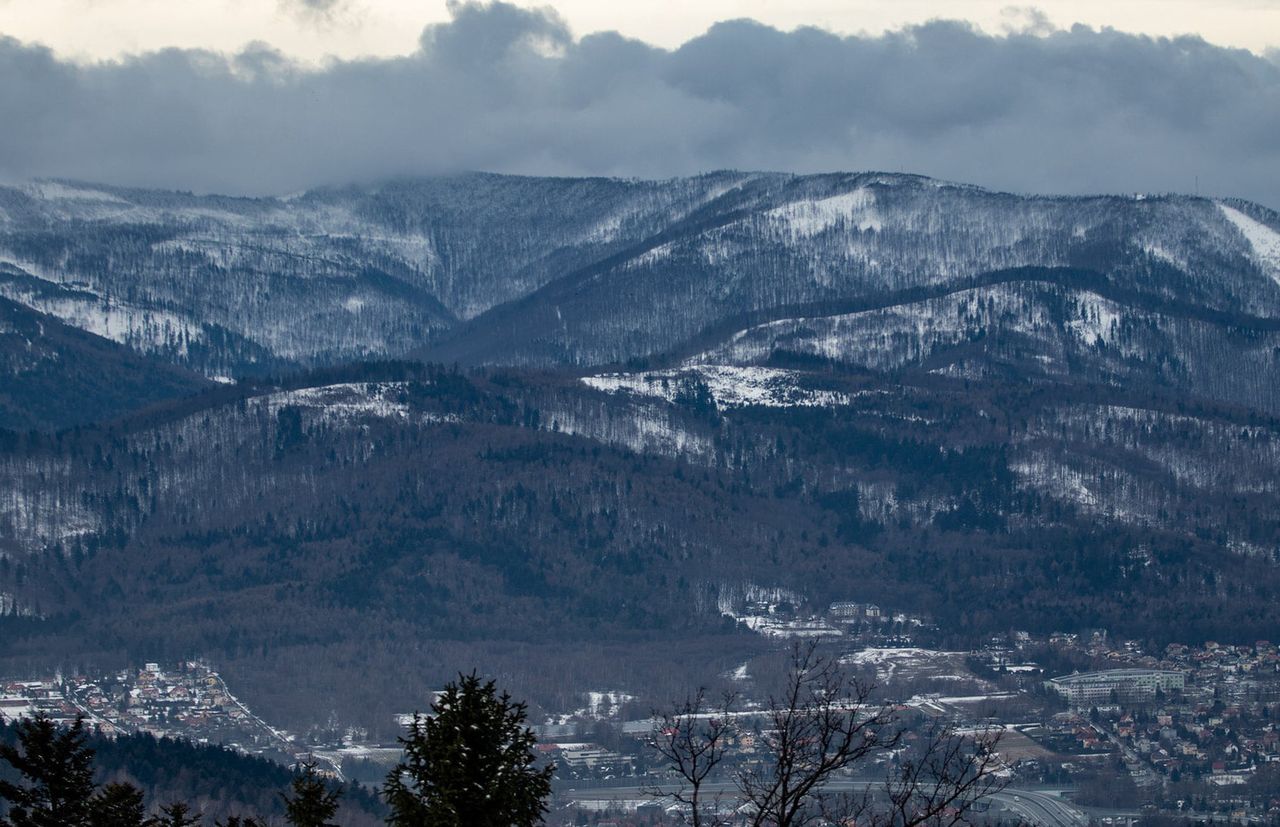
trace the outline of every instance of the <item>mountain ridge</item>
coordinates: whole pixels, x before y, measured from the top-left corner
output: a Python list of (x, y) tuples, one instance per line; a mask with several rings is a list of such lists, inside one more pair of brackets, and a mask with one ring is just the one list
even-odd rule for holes
[[(307, 366), (412, 354), (499, 364), (523, 360), (603, 364), (656, 355), (728, 318), (781, 305), (858, 298), (1017, 266), (1076, 267), (1108, 272), (1137, 289), (1180, 292), (1190, 301), (1255, 315), (1272, 315), (1280, 300), (1276, 286), (1243, 275), (1268, 263), (1254, 254), (1247, 234), (1224, 215), (1229, 208), (1267, 233), (1276, 233), (1280, 218), (1260, 205), (1189, 197), (1019, 196), (904, 174), (864, 173), (800, 174), (727, 172), (670, 180), (542, 178), (476, 174), (332, 187), (281, 198), (237, 199), (49, 182), (5, 191), (0, 255), (50, 285), (72, 288), (117, 311), (131, 347), (172, 351), (167, 357), (206, 373), (259, 374), (275, 366)], [(606, 281), (633, 299), (630, 310), (677, 326), (656, 340), (579, 303)], [(671, 289), (723, 294), (714, 305), (693, 301), (669, 308), (643, 283), (657, 279)], [(210, 343), (209, 354), (185, 355), (181, 342), (247, 336), (245, 346)], [(92, 310), (53, 306), (68, 323), (98, 326)], [(719, 263), (699, 260), (719, 248), (739, 260)], [(520, 330), (529, 341), (505, 346), (494, 340)], [(595, 342), (602, 324), (615, 344), (605, 352)], [(1154, 265), (1164, 265), (1169, 285), (1151, 284)], [(914, 248), (936, 271), (926, 276), (910, 252)], [(106, 260), (127, 271), (114, 277), (95, 262)], [(988, 227), (973, 219), (985, 210), (1000, 220)], [(210, 279), (227, 283), (220, 295), (201, 285)], [(770, 262), (774, 272), (752, 273), (752, 262)], [(148, 325), (161, 327), (155, 343), (144, 342)], [(661, 265), (675, 251), (677, 271)], [(955, 235), (976, 254), (946, 240)], [(1056, 223), (1068, 236), (1045, 234)], [(8, 298), (25, 300), (10, 286)]]

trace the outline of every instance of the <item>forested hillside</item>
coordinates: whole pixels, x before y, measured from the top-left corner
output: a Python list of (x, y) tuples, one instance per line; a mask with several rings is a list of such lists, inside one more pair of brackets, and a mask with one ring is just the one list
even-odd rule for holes
[(921, 371), (892, 377), (799, 362), (765, 368), (705, 368), (587, 378), (503, 370), (469, 374), (407, 363), (363, 366), (232, 390), (104, 428), (57, 436), (11, 436), (1, 469), (8, 494), (0, 509), (9, 555), (0, 566), (0, 591), (12, 596), (7, 664), (37, 664), (56, 657), (96, 666), (127, 660), (204, 656), (217, 660), (267, 714), (295, 722), (324, 707), (381, 727), (464, 661), (510, 677), (542, 704), (555, 706), (568, 685), (675, 686), (693, 672), (759, 647), (757, 639), (721, 614), (753, 587), (790, 589), (816, 605), (860, 599), (931, 616), (959, 642), (1013, 627), (1040, 632), (1100, 627), (1154, 641), (1258, 638), (1269, 634), (1280, 536), (1274, 490), (1280, 422), (1245, 409), (1202, 403), (1191, 405), (1107, 386), (975, 382)]
[(211, 383), (201, 376), (62, 323), (56, 319), (0, 297), (0, 427), (15, 431), (59, 429), (112, 419), (160, 402), (191, 395), (209, 387)]
[(913, 176), (872, 173), (800, 176), (727, 172), (667, 181), (531, 178), (475, 174), (311, 191), (286, 198), (239, 199), (45, 181), (0, 191), (0, 295), (84, 329), (212, 375), (249, 376), (287, 369), (417, 353), (445, 363), (601, 365), (676, 351), (711, 331), (733, 334), (751, 319), (782, 319), (832, 303), (907, 300), (912, 290), (954, 291), (983, 274), (1026, 268), (1068, 268), (1093, 274), (1093, 290), (1120, 306), (1109, 314), (1123, 327), (1148, 327), (1152, 305), (1212, 314), (1215, 321), (1274, 320), (1280, 297), (1280, 217), (1256, 204), (1185, 197), (1021, 197)]

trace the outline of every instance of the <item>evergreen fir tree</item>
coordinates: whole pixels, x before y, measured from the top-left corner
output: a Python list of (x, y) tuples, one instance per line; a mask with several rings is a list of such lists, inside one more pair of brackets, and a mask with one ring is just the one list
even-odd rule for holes
[(161, 816), (153, 821), (149, 827), (194, 827), (200, 823), (201, 816), (200, 812), (192, 812), (190, 806), (182, 802), (176, 802), (161, 808)]
[(90, 801), (89, 827), (142, 827), (146, 824), (144, 798), (142, 791), (130, 783), (111, 783), (102, 788)]
[(90, 800), (94, 793), (92, 777), (92, 750), (86, 747), (83, 721), (79, 718), (71, 728), (61, 729), (45, 716), (38, 715), (32, 719), (22, 721), (17, 727), (18, 745), (0, 744), (0, 758), (12, 766), (20, 778), (20, 782), (0, 781), (0, 801), (7, 801), (10, 807), (7, 817), (0, 820), (0, 827), (89, 827)]
[(391, 811), (388, 823), (394, 827), (529, 827), (543, 821), (553, 767), (535, 768), (534, 735), (525, 725), (526, 706), (512, 701), (508, 692), (498, 695), (494, 681), (482, 682), (474, 673), (448, 685), (426, 718), (415, 714), (408, 738), (401, 738), (406, 758), (390, 772), (383, 790)]
[(299, 773), (294, 776), (291, 786), (291, 794), (283, 796), (285, 804), (287, 822), (294, 827), (337, 827), (330, 820), (338, 810), (338, 800), (341, 795), (340, 791), (330, 789), (324, 778), (316, 772), (316, 765), (313, 761), (303, 762)]

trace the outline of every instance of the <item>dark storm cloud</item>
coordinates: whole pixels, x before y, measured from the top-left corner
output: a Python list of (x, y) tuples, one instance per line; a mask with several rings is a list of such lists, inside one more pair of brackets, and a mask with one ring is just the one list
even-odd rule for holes
[(882, 169), (906, 170), (1022, 191), (1190, 191), (1198, 175), (1203, 192), (1238, 195), (1280, 206), (1280, 65), (1245, 51), (1215, 47), (1195, 38), (1154, 39), (1080, 27), (1050, 31), (1034, 13), (1017, 31), (993, 37), (956, 22), (936, 22), (877, 37), (841, 37), (813, 28), (786, 33), (749, 21), (724, 22), (671, 52), (608, 33), (575, 38), (555, 12), (493, 5), (454, 5), (451, 22), (426, 28), (411, 57), (336, 62), (320, 70), (302, 68), (263, 45), (231, 58), (201, 52), (164, 51), (121, 62), (81, 66), (57, 60), (47, 49), (0, 40), (0, 172), (10, 177), (63, 176), (134, 184), (242, 192), (282, 192), (328, 182), (464, 169), (550, 174), (672, 175), (726, 167), (781, 170)]

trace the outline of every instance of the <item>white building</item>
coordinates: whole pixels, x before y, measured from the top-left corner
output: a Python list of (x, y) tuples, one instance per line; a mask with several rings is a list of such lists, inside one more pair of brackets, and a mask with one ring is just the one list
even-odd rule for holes
[(1186, 673), (1177, 671), (1141, 669), (1117, 669), (1062, 676), (1047, 681), (1046, 685), (1065, 697), (1073, 708), (1086, 708), (1101, 704), (1151, 701), (1159, 691), (1165, 693), (1185, 688)]

